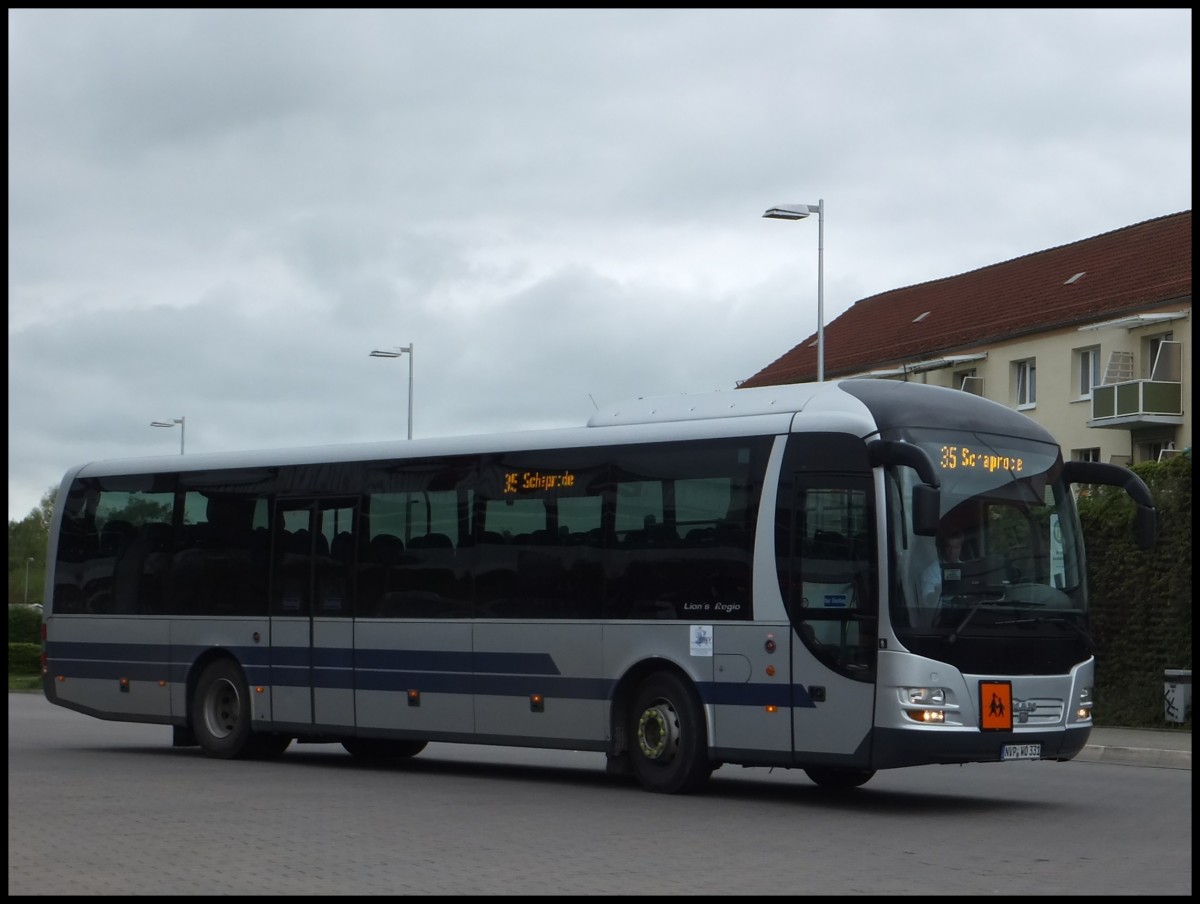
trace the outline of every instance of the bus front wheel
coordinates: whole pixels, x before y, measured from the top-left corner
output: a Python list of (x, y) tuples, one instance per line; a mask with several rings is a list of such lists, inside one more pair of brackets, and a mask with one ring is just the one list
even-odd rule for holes
[(682, 679), (672, 673), (662, 672), (652, 675), (643, 682), (636, 693), (630, 719), (631, 761), (634, 773), (645, 789), (660, 793), (689, 793), (700, 789), (714, 770), (708, 756), (706, 726), (702, 707), (696, 694)]
[(202, 672), (195, 689), (192, 708), (192, 730), (198, 744), (207, 756), (226, 759), (245, 758), (268, 758), (281, 755), (291, 742), (291, 737), (274, 734), (255, 734), (251, 727), (251, 711), (248, 688), (240, 668), (230, 659), (220, 659), (209, 664)]

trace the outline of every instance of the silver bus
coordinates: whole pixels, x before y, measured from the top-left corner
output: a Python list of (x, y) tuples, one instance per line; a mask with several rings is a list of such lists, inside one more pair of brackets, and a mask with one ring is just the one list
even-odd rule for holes
[[(1065, 460), (1051, 434), (1022, 414), (966, 392), (894, 381), (854, 379), (630, 401), (595, 413), (585, 427), (449, 438), (95, 462), (72, 469), (63, 478), (54, 506), (43, 630), (44, 693), (49, 701), (98, 718), (173, 726), (173, 742), (218, 758), (276, 757), (296, 743), (340, 743), (351, 755), (368, 759), (414, 757), (431, 741), (604, 751), (609, 772), (632, 775), (654, 793), (696, 792), (721, 764), (799, 768), (822, 787), (856, 788), (881, 769), (927, 764), (1071, 759), (1085, 746), (1092, 725), (1094, 660), (1088, 625), (1085, 554), (1072, 484), (1115, 484), (1132, 496), (1138, 544), (1152, 545), (1156, 512), (1147, 486), (1127, 468)], [(961, 537), (962, 562), (939, 566), (935, 538), (946, 529)], [(931, 571), (942, 584), (932, 596), (924, 586)]]

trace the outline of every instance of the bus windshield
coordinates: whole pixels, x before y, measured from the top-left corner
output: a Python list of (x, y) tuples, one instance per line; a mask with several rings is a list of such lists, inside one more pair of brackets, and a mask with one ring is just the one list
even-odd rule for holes
[(892, 519), (898, 592), (892, 595), (892, 623), (919, 631), (932, 629), (957, 635), (969, 614), (971, 628), (1004, 628), (1019, 623), (1013, 611), (1052, 612), (1060, 619), (1076, 620), (1086, 609), (1083, 559), (1076, 514), (1069, 488), (1058, 479), (1062, 466), (1060, 451), (1052, 444), (1000, 435), (942, 430), (909, 430), (904, 438), (925, 450), (941, 480), (941, 517), (937, 537), (916, 536), (907, 530), (903, 513), (911, 507), (912, 472), (900, 468), (892, 494)]

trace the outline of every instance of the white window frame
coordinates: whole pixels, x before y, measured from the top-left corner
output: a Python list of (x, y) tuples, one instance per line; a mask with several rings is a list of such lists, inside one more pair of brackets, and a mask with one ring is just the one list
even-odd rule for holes
[(1174, 342), (1174, 335), (1173, 330), (1145, 337), (1144, 342), (1145, 355), (1144, 360), (1144, 379), (1151, 379), (1153, 375), (1153, 370), (1159, 350), (1164, 342)]
[(1021, 410), (1030, 409), (1036, 407), (1037, 396), (1036, 375), (1036, 358), (1031, 358), (1020, 361), (1014, 362), (1016, 409)]
[(1079, 395), (1080, 400), (1092, 399), (1093, 388), (1101, 383), (1101, 350), (1099, 345), (1075, 350), (1075, 355), (1077, 366), (1076, 372)]

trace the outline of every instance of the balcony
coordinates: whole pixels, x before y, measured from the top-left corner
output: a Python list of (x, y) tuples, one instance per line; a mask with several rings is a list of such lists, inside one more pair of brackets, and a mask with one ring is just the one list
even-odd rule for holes
[(1088, 427), (1132, 430), (1155, 425), (1180, 425), (1184, 423), (1182, 408), (1182, 382), (1147, 380), (1130, 380), (1117, 383), (1094, 386), (1092, 392), (1092, 418), (1088, 423)]

